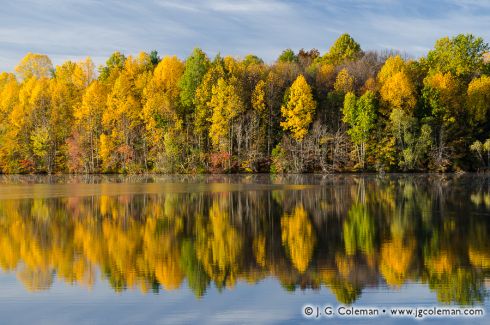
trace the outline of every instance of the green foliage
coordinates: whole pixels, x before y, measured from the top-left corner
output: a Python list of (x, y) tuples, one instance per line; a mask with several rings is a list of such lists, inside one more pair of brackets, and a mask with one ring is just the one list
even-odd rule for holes
[(417, 167), (422, 165), (423, 159), (430, 149), (432, 142), (432, 130), (430, 126), (426, 124), (422, 125), (419, 131), (417, 124), (417, 119), (413, 117), (401, 109), (395, 108), (390, 115), (390, 123), (391, 131), (396, 137), (400, 147), (402, 158), (399, 163), (400, 167), (406, 170), (413, 170)]
[(49, 147), (50, 147), (50, 142), (48, 129), (45, 127), (42, 127), (35, 129), (30, 138), (32, 145), (32, 149), (34, 154), (40, 162), (39, 165), (40, 170), (43, 171), (47, 170), (47, 166), (46, 166)]
[(341, 35), (335, 42), (331, 47), (328, 53), (324, 55), (324, 60), (331, 64), (337, 65), (341, 64), (345, 61), (352, 61), (360, 57), (361, 53), (362, 53), (360, 45), (347, 33)]
[(106, 62), (106, 66), (100, 66), (99, 69), (99, 80), (103, 81), (107, 81), (113, 72), (114, 73), (115, 71), (119, 71), (123, 69), (125, 63), (126, 57), (122, 54), (116, 50), (109, 58)]
[(199, 48), (195, 48), (190, 56), (186, 59), (184, 72), (180, 80), (179, 85), (181, 90), (180, 94), (180, 98), (182, 105), (188, 109), (196, 104), (195, 101), (196, 91), (198, 87), (201, 83), (204, 76), (210, 67), (210, 63), (208, 58), (206, 54)]
[(296, 62), (298, 59), (296, 55), (292, 49), (287, 49), (282, 52), (282, 54), (278, 57), (277, 61), (280, 62)]
[(490, 50), (488, 43), (485, 43), (483, 39), (470, 34), (460, 34), (451, 38), (445, 37), (437, 40), (434, 49), (429, 52), (427, 56), (427, 63), (432, 71), (445, 73), (449, 72), (456, 76), (468, 77), (483, 71), (484, 67), (484, 59), (483, 55)]
[(158, 52), (156, 50), (152, 50), (154, 51), (151, 51), (149, 56), (151, 64), (154, 66), (155, 66), (160, 62), (161, 58), (158, 56)]
[(377, 110), (377, 102), (374, 92), (368, 91), (358, 99), (352, 92), (347, 93), (344, 100), (344, 106), (342, 111), (343, 115), (343, 122), (347, 123), (350, 127), (347, 132), (351, 138), (352, 142), (357, 146), (357, 151), (358, 161), (361, 168), (365, 167), (366, 144), (375, 125)]
[(367, 254), (372, 254), (375, 245), (376, 229), (373, 217), (371, 215), (363, 204), (356, 204), (349, 209), (348, 216), (343, 225), (344, 244), (347, 255), (354, 255), (358, 249), (359, 250)]
[(251, 54), (248, 54), (244, 59), (242, 63), (246, 66), (248, 66), (254, 64), (258, 65), (263, 64), (264, 64), (264, 61), (262, 59), (255, 55)]
[(273, 173), (283, 173), (287, 172), (287, 163), (288, 165), (286, 151), (282, 148), (281, 144), (278, 144), (272, 151), (271, 155), (272, 161), (270, 172)]

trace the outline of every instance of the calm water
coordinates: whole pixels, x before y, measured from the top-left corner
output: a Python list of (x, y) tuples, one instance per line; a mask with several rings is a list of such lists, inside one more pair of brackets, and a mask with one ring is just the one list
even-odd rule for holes
[[(252, 176), (58, 177), (0, 176), (0, 324), (33, 323), (40, 324), (93, 323), (202, 323), (316, 323), (302, 315), (303, 306), (347, 305), (389, 308), (396, 306), (471, 306), (485, 308), (489, 314), (490, 261), (490, 177), (472, 175), (314, 176)], [(377, 318), (334, 318), (336, 322), (373, 322), (383, 323), (416, 322), (411, 318), (395, 318), (384, 315)], [(436, 323), (458, 323), (489, 324), (489, 315), (480, 318), (424, 319)]]

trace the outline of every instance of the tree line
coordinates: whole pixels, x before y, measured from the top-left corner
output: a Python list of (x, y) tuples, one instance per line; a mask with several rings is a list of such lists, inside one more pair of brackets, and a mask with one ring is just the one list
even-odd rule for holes
[(288, 48), (271, 65), (254, 55), (238, 58), (218, 55), (212, 59), (198, 47), (183, 61), (175, 56), (159, 57), (156, 51), (127, 57), (119, 52), (114, 52), (103, 66), (96, 68), (90, 57), (80, 62), (68, 61), (54, 68), (47, 55), (28, 53), (11, 73), (0, 73), (0, 172), (5, 173), (193, 173), (260, 172), (286, 173), (361, 171), (454, 171), (483, 169), (490, 165), (490, 128), (488, 124), (490, 103), (490, 66), (489, 45), (481, 38), (468, 34), (440, 38), (424, 58), (413, 59), (392, 51), (379, 52), (365, 51), (349, 34), (342, 34), (324, 55), (315, 49), (295, 52)]

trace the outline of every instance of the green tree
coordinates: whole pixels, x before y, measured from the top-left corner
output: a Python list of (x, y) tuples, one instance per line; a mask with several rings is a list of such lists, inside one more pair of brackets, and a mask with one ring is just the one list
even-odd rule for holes
[(343, 114), (343, 122), (347, 123), (350, 127), (347, 132), (350, 136), (352, 141), (356, 147), (356, 151), (358, 160), (359, 167), (365, 169), (366, 144), (370, 136), (370, 132), (375, 126), (377, 107), (377, 102), (374, 92), (368, 91), (358, 99), (352, 92), (346, 94), (344, 101)]
[(445, 37), (436, 41), (434, 49), (429, 52), (427, 56), (427, 63), (431, 71), (445, 73), (449, 72), (453, 75), (459, 77), (470, 77), (484, 71), (484, 54), (490, 50), (488, 43), (485, 43), (482, 38), (469, 34), (460, 34), (451, 38)]
[(108, 81), (113, 82), (117, 77), (117, 73), (123, 70), (126, 58), (121, 52), (115, 51), (109, 58), (106, 62), (106, 66), (99, 66), (99, 81)]
[(185, 64), (185, 68), (179, 83), (180, 89), (180, 99), (183, 105), (187, 111), (193, 111), (192, 107), (196, 104), (196, 91), (198, 87), (201, 83), (206, 73), (210, 67), (210, 63), (209, 59), (205, 53), (199, 48), (195, 48), (190, 56), (186, 59)]
[(278, 58), (277, 61), (280, 62), (297, 62), (298, 59), (296, 55), (292, 49), (285, 49)]
[(324, 59), (329, 63), (335, 65), (339, 65), (345, 61), (353, 61), (360, 57), (362, 51), (360, 46), (350, 35), (345, 33), (340, 36), (334, 43), (331, 47), (328, 53), (324, 55)]

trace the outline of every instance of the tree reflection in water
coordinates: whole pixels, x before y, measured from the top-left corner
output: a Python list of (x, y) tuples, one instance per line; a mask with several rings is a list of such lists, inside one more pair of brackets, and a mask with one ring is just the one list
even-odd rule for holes
[[(198, 298), (204, 295), (212, 283), (221, 290), (232, 287), (240, 280), (253, 284), (267, 277), (275, 277), (286, 290), (330, 288), (340, 303), (351, 303), (358, 299), (365, 287), (386, 285), (394, 289), (401, 288), (407, 281), (424, 283), (437, 294), (438, 300), (443, 303), (471, 304), (483, 302), (486, 296), (485, 281), (490, 275), (490, 179), (482, 176), (413, 176), (274, 176), (224, 177), (172, 180), (180, 190), (146, 191), (145, 184), (159, 184), (159, 178), (145, 178), (140, 190), (114, 193), (102, 190), (105, 184), (96, 179), (91, 181), (98, 190), (92, 195), (58, 195), (53, 197), (38, 195), (0, 198), (0, 268), (5, 271), (15, 271), (19, 280), (31, 291), (50, 289), (55, 276), (69, 283), (90, 287), (96, 284), (97, 270), (116, 291), (137, 287), (144, 292), (179, 289), (185, 280)], [(140, 180), (119, 178), (117, 185), (123, 188), (137, 184)], [(12, 178), (1, 178), (0, 183), (12, 185)], [(28, 178), (14, 179), (16, 184), (28, 183)], [(75, 178), (71, 187), (74, 192), (80, 180)], [(195, 190), (197, 180), (201, 189)], [(22, 191), (30, 186), (23, 184)]]

